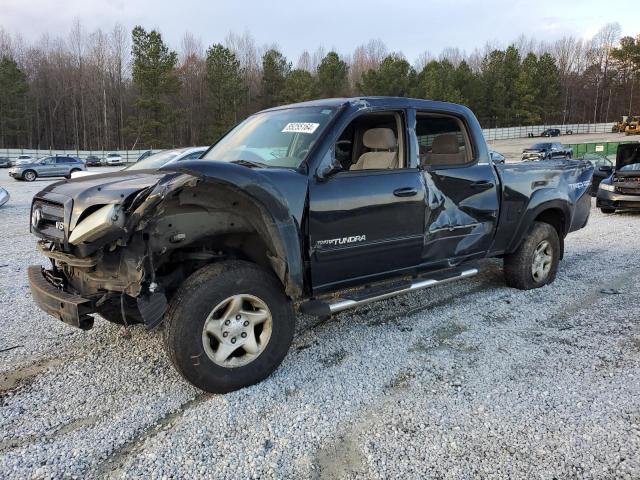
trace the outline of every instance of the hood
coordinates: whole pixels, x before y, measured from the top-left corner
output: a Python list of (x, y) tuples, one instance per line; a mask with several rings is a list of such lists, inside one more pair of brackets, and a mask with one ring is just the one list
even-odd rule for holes
[(124, 202), (133, 194), (158, 183), (167, 173), (155, 171), (140, 171), (116, 172), (79, 177), (52, 184), (37, 194), (36, 198), (49, 199), (67, 204), (72, 203), (72, 208), (70, 218), (70, 229), (74, 228), (80, 216), (87, 208), (98, 205), (116, 204)]
[(632, 143), (621, 144), (617, 146), (616, 163), (616, 171), (634, 164), (638, 165), (637, 169), (632, 169), (640, 175), (640, 142), (634, 142)]

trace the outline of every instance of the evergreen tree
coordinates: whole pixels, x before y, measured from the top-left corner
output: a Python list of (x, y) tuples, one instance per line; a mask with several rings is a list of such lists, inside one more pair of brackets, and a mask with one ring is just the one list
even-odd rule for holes
[(554, 59), (549, 53), (545, 53), (538, 59), (537, 77), (536, 81), (538, 86), (537, 104), (542, 112), (542, 119), (544, 123), (550, 123), (553, 119), (558, 117), (562, 109), (560, 91), (561, 93), (560, 74)]
[(318, 98), (319, 92), (317, 81), (311, 74), (309, 71), (301, 69), (293, 69), (287, 77), (285, 82), (284, 99), (285, 102), (290, 103), (300, 102)]
[(28, 85), (26, 76), (18, 67), (14, 59), (6, 56), (0, 59), (0, 147), (19, 146), (24, 139), (24, 135), (26, 132), (26, 98), (28, 91)]
[(137, 97), (135, 103), (137, 110), (137, 116), (129, 120), (129, 128), (144, 145), (156, 147), (171, 145), (171, 131), (177, 116), (175, 109), (171, 108), (170, 98), (179, 91), (180, 83), (176, 73), (177, 55), (175, 51), (170, 51), (163, 41), (160, 33), (154, 30), (147, 32), (140, 26), (136, 26), (132, 32), (132, 52), (133, 62), (132, 73), (133, 81), (137, 89)]
[(518, 50), (512, 45), (506, 49), (504, 56), (504, 63), (502, 69), (502, 80), (504, 87), (504, 97), (503, 102), (507, 124), (512, 124), (512, 118), (518, 104), (518, 96), (516, 84), (519, 77), (521, 60)]
[(291, 65), (282, 54), (282, 53), (274, 49), (270, 49), (263, 55), (262, 64), (262, 106), (266, 108), (278, 105), (284, 101), (284, 90), (287, 77), (291, 70)]
[(320, 91), (323, 96), (332, 97), (342, 96), (348, 93), (348, 65), (344, 61), (340, 59), (337, 53), (332, 51), (325, 56), (317, 67), (317, 73)]
[(473, 72), (466, 61), (462, 60), (453, 74), (453, 86), (456, 91), (460, 92), (464, 104), (474, 111), (479, 107), (480, 101), (482, 96), (481, 85), (478, 75)]
[(219, 139), (229, 128), (239, 121), (238, 114), (245, 96), (245, 90), (240, 63), (235, 54), (221, 44), (214, 44), (207, 50), (206, 63), (206, 78), (209, 94), (209, 112), (212, 116), (211, 129), (212, 141)]
[(404, 58), (395, 55), (391, 55), (384, 58), (377, 70), (370, 70), (364, 73), (361, 80), (357, 86), (358, 90), (366, 95), (408, 96), (415, 86), (416, 76), (415, 71), (411, 66)]
[(414, 95), (418, 97), (441, 101), (460, 103), (465, 102), (462, 92), (457, 89), (455, 85), (455, 68), (447, 59), (440, 61), (433, 60), (427, 64), (418, 76), (418, 83), (417, 87), (414, 91)]
[(504, 83), (503, 67), (505, 58), (505, 52), (500, 50), (494, 50), (487, 55), (483, 60), (481, 80), (483, 95), (479, 106), (479, 110), (477, 114), (481, 119), (485, 127), (494, 127), (503, 123), (506, 115), (506, 106), (505, 101), (507, 88)]
[(515, 110), (517, 119), (524, 125), (534, 125), (541, 123), (541, 116), (540, 105), (538, 104), (540, 87), (538, 84), (538, 60), (535, 54), (529, 53), (522, 63), (516, 86), (516, 90), (518, 99), (518, 103)]

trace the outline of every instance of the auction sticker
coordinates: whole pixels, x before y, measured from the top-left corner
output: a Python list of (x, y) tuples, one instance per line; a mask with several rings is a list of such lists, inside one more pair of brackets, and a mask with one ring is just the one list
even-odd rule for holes
[(288, 123), (281, 132), (284, 133), (303, 133), (312, 134), (319, 127), (319, 123), (301, 123)]

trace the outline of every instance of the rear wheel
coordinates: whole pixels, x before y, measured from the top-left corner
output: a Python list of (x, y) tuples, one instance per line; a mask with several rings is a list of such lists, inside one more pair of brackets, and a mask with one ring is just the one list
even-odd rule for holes
[(602, 208), (600, 209), (603, 214), (613, 214), (615, 213), (615, 209), (611, 208)]
[(24, 180), (30, 182), (35, 181), (37, 177), (37, 173), (35, 171), (31, 170), (24, 171), (22, 176)]
[(185, 379), (200, 389), (215, 393), (224, 393), (257, 383), (270, 375), (285, 357), (293, 338), (295, 317), (291, 302), (284, 293), (280, 281), (271, 273), (252, 263), (241, 261), (227, 261), (206, 266), (192, 274), (175, 294), (165, 318), (165, 348), (173, 364)]
[(72, 169), (71, 169), (70, 173), (65, 177), (68, 179), (70, 179), (72, 174), (76, 172), (82, 171), (80, 169), (76, 168)]
[(505, 281), (508, 286), (524, 290), (538, 288), (553, 282), (555, 279), (561, 253), (561, 245), (557, 232), (553, 226), (542, 222), (535, 222), (529, 235), (514, 254), (504, 256), (504, 269)]

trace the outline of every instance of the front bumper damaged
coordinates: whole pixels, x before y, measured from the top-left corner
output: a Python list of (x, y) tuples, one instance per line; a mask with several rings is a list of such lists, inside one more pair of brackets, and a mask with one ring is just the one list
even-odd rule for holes
[(72, 326), (86, 330), (92, 328), (94, 319), (90, 314), (95, 312), (95, 305), (93, 301), (76, 294), (66, 291), (61, 287), (54, 285), (50, 276), (51, 272), (46, 270), (39, 265), (33, 265), (28, 268), (28, 280), (32, 296), (37, 306), (47, 313)]

